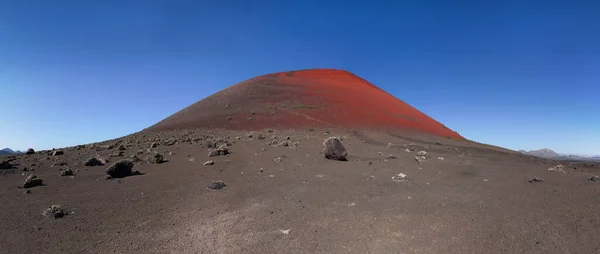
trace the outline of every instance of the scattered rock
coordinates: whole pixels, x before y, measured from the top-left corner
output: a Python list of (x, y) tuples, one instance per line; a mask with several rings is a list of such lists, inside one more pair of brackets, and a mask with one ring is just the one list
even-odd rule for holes
[(113, 148), (113, 146), (109, 144), (105, 145), (103, 145), (99, 146), (99, 150), (109, 150)]
[(331, 160), (346, 161), (347, 153), (346, 149), (345, 148), (338, 137), (329, 137), (323, 142), (324, 150), (323, 150), (325, 157), (326, 158)]
[(49, 207), (49, 208), (42, 212), (42, 215), (47, 217), (51, 217), (55, 219), (64, 217), (64, 216), (68, 215), (68, 213), (58, 205), (53, 205)]
[(210, 190), (218, 190), (222, 189), (226, 186), (222, 180), (217, 180), (219, 181), (212, 181), (212, 182), (207, 188)]
[(26, 155), (30, 155), (35, 153), (34, 149), (30, 148), (26, 151)]
[(152, 164), (153, 163), (159, 164), (164, 162), (164, 159), (163, 155), (157, 152), (158, 153), (155, 153), (151, 160)]
[(60, 162), (56, 162), (51, 165), (51, 167), (60, 166), (66, 166), (67, 164), (67, 162), (63, 161), (58, 161)]
[(24, 191), (24, 194), (30, 194), (31, 192), (32, 191), (28, 189)]
[(137, 163), (138, 163), (143, 161), (138, 157), (136, 156), (138, 155), (131, 155), (129, 158), (132, 162)]
[(150, 148), (156, 148), (159, 144), (157, 142), (153, 142), (152, 144), (151, 142)]
[(105, 164), (106, 162), (104, 160), (96, 158), (97, 157), (92, 157), (90, 158), (84, 162), (84, 165), (87, 166), (100, 166)]
[(288, 235), (290, 233), (291, 229), (287, 229), (285, 230), (280, 230), (281, 233), (285, 235)]
[(120, 144), (118, 148), (118, 150), (122, 151), (127, 150), (126, 146), (122, 144)]
[(204, 164), (204, 166), (207, 166), (214, 165), (214, 161), (210, 160), (208, 162), (207, 160)]
[(52, 151), (51, 155), (53, 156), (64, 155), (64, 151), (62, 150), (55, 150), (53, 151)]
[(174, 145), (177, 141), (176, 139), (172, 138), (170, 139), (169, 139), (166, 141), (164, 143), (165, 146), (170, 146)]
[(406, 150), (405, 148), (405, 152), (411, 152), (411, 150), (407, 148)]
[(393, 176), (392, 179), (395, 182), (402, 182), (407, 181), (407, 177), (406, 174), (402, 173), (400, 173), (398, 174)]
[(274, 159), (275, 162), (280, 163), (284, 160), (283, 159), (282, 157), (278, 157)]
[(3, 160), (0, 164), (0, 169), (10, 169), (14, 168), (14, 165), (11, 164), (9, 160)]
[(421, 164), (422, 163), (427, 159), (429, 158), (429, 156), (426, 151), (420, 151), (420, 153), (419, 151), (415, 157), (415, 160), (419, 163)]
[(60, 176), (71, 176), (73, 175), (73, 171), (71, 169), (67, 169), (63, 171), (60, 174)]
[(564, 166), (561, 164), (554, 166), (548, 169), (548, 171), (557, 171), (565, 174), (568, 173), (564, 170)]
[(393, 148), (396, 146), (394, 144), (390, 143), (388, 143), (387, 146), (387, 148)]
[(444, 158), (442, 157), (438, 157), (439, 160), (444, 160)]
[(190, 162), (194, 162), (195, 161), (195, 157), (194, 159), (193, 157), (189, 159)]
[(397, 159), (397, 157), (391, 154), (386, 157), (386, 158), (390, 160), (395, 159)]
[(211, 149), (210, 148), (208, 157), (222, 156), (230, 154), (229, 150), (228, 150), (227, 146), (223, 145), (222, 145), (215, 149)]
[(109, 175), (105, 175), (105, 180), (111, 180), (113, 177)]
[(424, 160), (420, 158), (422, 157), (417, 156), (414, 157), (415, 161), (416, 161), (420, 164), (421, 164), (425, 161)]
[(257, 139), (262, 140), (264, 140), (266, 137), (261, 133), (260, 132), (257, 136)]
[(588, 180), (595, 182), (599, 182), (600, 180), (600, 176), (594, 176), (592, 177)]
[(283, 141), (277, 144), (277, 146), (282, 146), (287, 147), (289, 146), (289, 142), (286, 140), (284, 141)]
[(114, 163), (105, 170), (106, 174), (114, 178), (120, 178), (132, 175), (133, 173), (132, 168), (133, 170), (134, 164), (132, 161), (128, 160), (121, 160)]
[(539, 182), (543, 182), (543, 180), (539, 178), (535, 177), (533, 178), (527, 182), (534, 183)]
[(209, 149), (208, 157), (212, 157), (219, 156), (219, 152), (215, 149)]
[(43, 180), (42, 179), (37, 177), (36, 175), (32, 174), (27, 177), (23, 186), (23, 188), (30, 188), (38, 186), (40, 186), (43, 184)]

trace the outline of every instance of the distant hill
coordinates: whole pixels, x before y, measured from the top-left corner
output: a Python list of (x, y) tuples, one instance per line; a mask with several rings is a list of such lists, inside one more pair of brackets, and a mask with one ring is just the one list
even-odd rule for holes
[(541, 149), (539, 150), (533, 150), (529, 151), (519, 150), (521, 153), (538, 157), (559, 160), (567, 160), (588, 161), (600, 161), (600, 156), (595, 156), (589, 157), (576, 155), (564, 154), (559, 154), (550, 149)]
[(17, 154), (23, 153), (23, 152), (16, 150), (18, 151), (13, 151), (13, 150), (9, 148), (5, 148), (1, 150), (0, 151), (0, 155), (4, 155)]
[(555, 158), (561, 156), (561, 155), (550, 149), (545, 148), (545, 149), (536, 150), (532, 150), (527, 152), (523, 151), (521, 151), (522, 153), (534, 156), (545, 158)]

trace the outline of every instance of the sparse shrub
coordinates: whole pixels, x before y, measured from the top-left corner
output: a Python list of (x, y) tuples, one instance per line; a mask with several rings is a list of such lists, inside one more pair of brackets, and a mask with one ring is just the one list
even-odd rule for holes
[(254, 118), (250, 117), (249, 116), (248, 121), (252, 121), (253, 119)]
[(307, 107), (308, 109), (312, 109), (314, 107), (309, 105)]
[(230, 116), (226, 118), (228, 119), (226, 120), (232, 120), (232, 117)]
[(452, 139), (452, 137), (448, 136), (445, 137), (448, 139)]
[(313, 132), (315, 130), (313, 128), (309, 128), (308, 131)]
[(255, 112), (251, 111), (250, 113), (251, 115), (255, 115)]
[(273, 133), (273, 130), (271, 129), (267, 129), (268, 134), (269, 133)]

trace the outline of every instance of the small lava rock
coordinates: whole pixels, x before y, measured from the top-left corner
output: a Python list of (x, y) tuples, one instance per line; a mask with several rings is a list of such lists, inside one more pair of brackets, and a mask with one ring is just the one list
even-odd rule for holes
[(589, 180), (595, 182), (600, 182), (600, 176), (594, 176), (589, 179)]
[(331, 160), (346, 161), (347, 153), (346, 149), (343, 145), (339, 137), (329, 137), (323, 142), (324, 150), (323, 150), (325, 157), (326, 158)]
[(68, 213), (58, 205), (53, 205), (51, 206), (42, 212), (42, 215), (47, 217), (51, 217), (55, 219), (64, 217), (64, 216), (68, 215)]
[(92, 157), (88, 159), (84, 162), (85, 167), (86, 166), (100, 166), (105, 164), (105, 161), (102, 160), (95, 157)]
[(55, 150), (53, 151), (52, 151), (51, 155), (53, 156), (64, 155), (64, 151), (62, 150)]
[(27, 177), (23, 186), (23, 188), (30, 188), (38, 186), (40, 186), (43, 184), (43, 180), (35, 175), (32, 174)]
[(407, 181), (407, 177), (406, 174), (402, 173), (400, 173), (398, 174), (393, 176), (392, 179), (395, 182), (400, 182)]
[(212, 181), (212, 182), (207, 188), (210, 190), (218, 190), (222, 189), (226, 186), (222, 180), (217, 180), (219, 181)]
[(164, 156), (159, 153), (155, 153), (152, 159), (153, 159), (152, 162), (158, 164), (163, 163), (164, 161)]
[(176, 139), (172, 138), (170, 139), (169, 139), (166, 141), (164, 143), (165, 146), (170, 146), (174, 145), (177, 141)]
[(67, 169), (63, 171), (60, 174), (60, 176), (71, 176), (73, 175), (73, 171), (71, 169)]
[(26, 155), (30, 155), (35, 153), (34, 149), (30, 148), (26, 151)]
[(229, 150), (226, 145), (222, 145), (218, 147), (220, 148), (214, 149), (210, 149), (208, 155), (209, 157), (222, 156), (230, 154)]
[(527, 181), (531, 183), (543, 182), (543, 180), (539, 178), (535, 177), (536, 178), (532, 178), (531, 180)]
[(121, 160), (114, 163), (105, 170), (106, 174), (114, 178), (120, 178), (132, 175), (133, 171), (132, 170), (134, 166), (133, 162), (129, 160)]
[(286, 140), (284, 141), (283, 141), (277, 144), (277, 146), (282, 146), (287, 147), (289, 146), (289, 142)]
[(0, 169), (10, 169), (14, 168), (14, 165), (11, 164), (9, 160), (3, 160), (0, 164)]
[(204, 164), (204, 166), (214, 165), (214, 161), (210, 160), (208, 162), (207, 160)]

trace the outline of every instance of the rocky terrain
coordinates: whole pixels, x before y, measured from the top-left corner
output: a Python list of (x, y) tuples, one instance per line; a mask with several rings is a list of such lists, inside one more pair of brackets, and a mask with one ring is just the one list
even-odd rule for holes
[[(205, 130), (142, 133), (95, 144), (3, 157), (0, 181), (2, 232), (0, 243), (5, 253), (98, 253), (102, 252), (135, 253), (332, 253), (463, 253), (597, 253), (600, 247), (599, 221), (600, 195), (600, 165), (592, 163), (572, 163), (567, 165), (473, 142), (400, 133), (330, 130), (317, 129), (313, 131), (291, 131), (268, 130), (252, 132)], [(118, 162), (123, 173), (110, 176)], [(33, 174), (39, 181), (31, 184)]]

